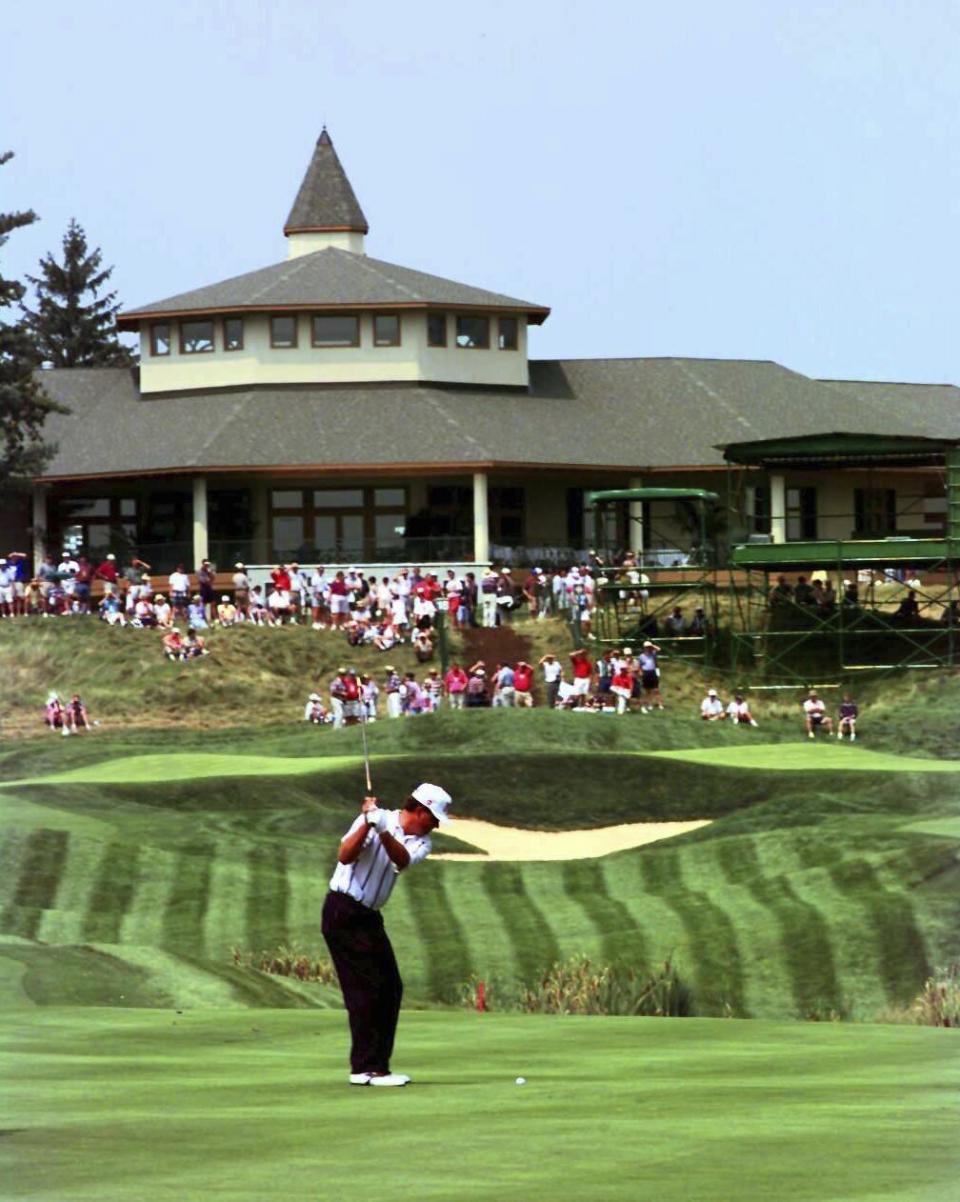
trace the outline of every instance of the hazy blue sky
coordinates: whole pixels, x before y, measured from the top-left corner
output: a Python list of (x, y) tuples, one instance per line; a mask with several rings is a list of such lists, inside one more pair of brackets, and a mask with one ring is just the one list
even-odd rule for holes
[(955, 0), (734, 0), (667, 4), (500, 0), (470, 6), (447, 3), (167, 0), (161, 5), (35, 0), (3, 18), (0, 143), (18, 156), (0, 171), (0, 210), (34, 207), (43, 222), (13, 235), (4, 252), (4, 274), (32, 272), (74, 215), (113, 265), (120, 298), (130, 307), (284, 259), (282, 226), (322, 125), (326, 123), (372, 227), (366, 250), (377, 257), (550, 305), (554, 314), (532, 336), (533, 357), (688, 356), (772, 359), (815, 376), (959, 382), (957, 215), (960, 190), (960, 7)]

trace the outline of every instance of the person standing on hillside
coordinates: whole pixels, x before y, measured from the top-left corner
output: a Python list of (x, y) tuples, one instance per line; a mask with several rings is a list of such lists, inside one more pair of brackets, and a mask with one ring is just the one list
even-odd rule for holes
[(365, 796), (359, 815), (341, 841), (338, 860), (324, 904), (321, 929), (337, 973), (349, 1019), (351, 1040), (349, 1084), (361, 1086), (395, 1087), (408, 1085), (410, 1077), (389, 1070), (404, 987), (380, 911), (389, 897), (398, 874), (425, 859), (431, 849), (430, 834), (439, 824), (449, 822), (450, 795), (440, 787), (425, 782), (412, 792), (401, 810), (382, 810), (375, 796)]

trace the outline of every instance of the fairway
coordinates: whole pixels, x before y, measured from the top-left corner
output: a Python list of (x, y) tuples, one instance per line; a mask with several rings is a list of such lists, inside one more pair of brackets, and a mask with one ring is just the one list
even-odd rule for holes
[[(960, 1081), (959, 1043), (947, 1032), (920, 1029), (696, 1020), (556, 1018), (419, 1012), (402, 1016), (397, 1064), (415, 1078), (405, 1091), (358, 1089), (345, 1085), (346, 1020), (340, 1012), (266, 1012), (52, 1011), (0, 1020), (5, 1065), (6, 1197), (45, 1202), (204, 1202), (211, 1197), (250, 1202), (282, 1197), (471, 1200), (638, 1199), (652, 1189), (661, 1202), (733, 1200), (940, 1202), (955, 1195), (958, 1163), (952, 1107)], [(370, 1179), (372, 1165), (389, 1166)]]
[(781, 772), (837, 772), (960, 773), (960, 760), (928, 759), (873, 750), (859, 745), (855, 747), (846, 742), (819, 740), (793, 743), (764, 744), (749, 746), (702, 748), (647, 752), (651, 758), (666, 759), (715, 766)]

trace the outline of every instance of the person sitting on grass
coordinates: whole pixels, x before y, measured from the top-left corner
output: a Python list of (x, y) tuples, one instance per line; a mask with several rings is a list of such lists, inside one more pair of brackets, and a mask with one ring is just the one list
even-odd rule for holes
[(304, 720), (310, 723), (319, 725), (328, 723), (331, 719), (328, 710), (324, 707), (320, 693), (315, 692), (311, 692), (306, 703), (304, 713)]
[(186, 635), (183, 645), (183, 658), (188, 659), (199, 658), (208, 654), (203, 637), (199, 636), (193, 627), (188, 627)]
[(134, 606), (134, 615), (132, 625), (150, 629), (156, 628), (157, 620), (154, 604), (149, 595), (140, 595)]
[(251, 623), (260, 626), (268, 626), (273, 624), (272, 615), (263, 597), (263, 589), (261, 585), (255, 585), (249, 590), (248, 605), (248, 618)]
[(754, 719), (747, 702), (741, 694), (736, 694), (727, 707), (726, 713), (734, 724), (747, 724), (756, 728), (758, 724)]
[(841, 703), (839, 707), (838, 718), (837, 738), (842, 740), (844, 733), (848, 735), (851, 742), (856, 740), (856, 724), (859, 711), (857, 705), (854, 701), (850, 692), (845, 692)]
[(700, 714), (702, 720), (711, 722), (724, 720), (727, 715), (722, 702), (719, 697), (716, 689), (710, 688), (706, 696), (701, 703)]
[(112, 585), (106, 583), (104, 594), (99, 607), (101, 617), (111, 626), (117, 625), (126, 626), (126, 618), (119, 598)]
[(809, 739), (815, 739), (815, 731), (821, 727), (829, 735), (832, 731), (832, 720), (826, 713), (825, 704), (815, 691), (811, 690), (803, 705), (805, 717), (805, 726)]
[(236, 606), (231, 601), (229, 595), (222, 595), (221, 600), (217, 607), (217, 619), (220, 626), (225, 628), (234, 626), (238, 620), (238, 611)]
[(167, 659), (178, 662), (184, 658), (184, 646), (182, 636), (179, 628), (173, 627), (164, 636), (162, 641), (165, 655)]
[(434, 657), (434, 647), (431, 630), (424, 628), (414, 630), (411, 639), (414, 655), (418, 663), (426, 663)]
[(51, 691), (48, 696), (45, 708), (44, 722), (52, 731), (65, 730), (65, 710), (57, 692)]
[(388, 616), (378, 624), (374, 631), (373, 644), (378, 651), (387, 652), (391, 650), (396, 644), (396, 633), (392, 622)]
[(161, 628), (169, 629), (173, 624), (173, 611), (171, 606), (163, 594), (156, 594), (154, 598), (154, 613), (156, 620), (156, 625)]
[(292, 624), (296, 623), (291, 597), (289, 590), (281, 587), (275, 587), (267, 599), (267, 605), (275, 625), (282, 625), (285, 619)]
[(89, 732), (91, 728), (87, 709), (79, 694), (74, 694), (66, 708), (66, 725), (63, 732), (77, 734), (81, 729)]
[(189, 624), (193, 629), (206, 629), (208, 625), (206, 617), (206, 609), (200, 593), (193, 595), (188, 607), (187, 613)]

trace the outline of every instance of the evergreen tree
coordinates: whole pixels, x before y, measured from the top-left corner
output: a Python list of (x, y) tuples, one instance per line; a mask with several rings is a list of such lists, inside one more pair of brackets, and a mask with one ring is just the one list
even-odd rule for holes
[(103, 268), (101, 249), (89, 250), (84, 229), (72, 218), (62, 242), (63, 260), (58, 263), (51, 253), (40, 261), (40, 277), (26, 276), (37, 292), (37, 310), (21, 305), (42, 363), (57, 368), (132, 365), (136, 359), (118, 340), (114, 320), (120, 306), (116, 302), (116, 292), (101, 293), (113, 272), (113, 268)]
[[(21, 302), (25, 289), (19, 281), (6, 279), (0, 273), (0, 493), (10, 486), (11, 482), (40, 472), (55, 449), (42, 441), (42, 428), (48, 413), (65, 411), (49, 399), (35, 378), (36, 352), (25, 324), (19, 317), (13, 322), (4, 321), (5, 312)], [(36, 213), (29, 211), (0, 213), (0, 251), (7, 241), (10, 233), (37, 220)], [(0, 153), (0, 167), (12, 158), (12, 152)]]

